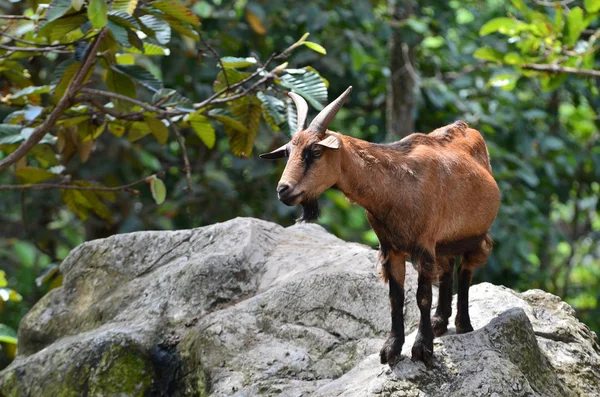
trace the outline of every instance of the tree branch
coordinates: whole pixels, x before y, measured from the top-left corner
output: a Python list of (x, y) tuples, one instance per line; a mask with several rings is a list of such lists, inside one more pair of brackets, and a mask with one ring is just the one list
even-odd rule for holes
[(73, 53), (73, 50), (64, 50), (57, 47), (56, 46), (52, 47), (15, 47), (7, 46), (0, 44), (0, 48), (8, 51), (17, 52), (43, 52), (66, 53)]
[(557, 65), (547, 64), (525, 64), (520, 66), (522, 69), (539, 71), (551, 73), (556, 74), (564, 73), (591, 77), (600, 78), (600, 71), (591, 69), (581, 69), (570, 67), (565, 67)]
[(169, 118), (169, 123), (172, 128), (182, 152), (183, 157), (184, 161), (184, 168), (186, 177), (187, 189), (190, 193), (192, 191), (191, 182), (191, 168), (184, 139), (179, 129), (176, 124)]
[(224, 76), (227, 88), (231, 90), (230, 85), (225, 68), (223, 64), (221, 59), (216, 51), (204, 38), (200, 29), (198, 29), (197, 32), (201, 41), (204, 45), (213, 55), (216, 58), (220, 65), (223, 72), (223, 76)]
[(43, 17), (37, 18), (32, 18), (27, 16), (21, 15), (0, 15), (0, 19), (15, 20), (26, 20), (37, 21), (44, 20), (47, 18), (41, 18)]
[[(126, 101), (141, 107), (149, 111), (161, 114), (170, 115), (178, 115), (184, 113), (180, 111), (168, 111), (138, 100), (124, 95), (112, 92), (89, 88), (82, 88), (80, 92), (88, 94)], [(85, 98), (90, 98), (86, 96)]]
[(82, 186), (62, 184), (55, 184), (43, 183), (24, 185), (0, 185), (0, 191), (17, 190), (51, 190), (55, 189), (68, 190), (97, 191), (125, 191), (138, 195), (139, 191), (130, 188), (143, 183), (150, 183), (150, 180), (155, 177), (160, 177), (163, 173), (157, 173), (131, 183), (125, 185), (113, 187), (102, 187)]
[[(260, 85), (266, 82), (269, 78), (273, 78), (273, 74), (269, 73), (269, 74), (263, 77), (251, 86), (240, 93), (235, 95), (217, 99), (213, 99), (209, 101), (210, 98), (200, 103), (193, 105), (194, 109), (200, 109), (208, 105), (217, 104), (221, 104), (226, 103), (245, 96), (250, 93)], [(248, 79), (251, 77), (249, 75)]]
[(107, 31), (107, 28), (103, 28), (92, 44), (88, 49), (86, 54), (83, 60), (82, 65), (69, 84), (64, 95), (59, 101), (54, 109), (42, 124), (35, 128), (29, 138), (20, 145), (16, 150), (0, 161), (0, 172), (16, 162), (27, 154), (46, 134), (55, 124), (67, 108), (71, 106), (73, 99), (77, 93), (85, 77), (94, 64), (95, 59), (100, 43)]
[[(216, 93), (212, 95), (208, 98), (200, 103), (194, 104), (194, 109), (199, 109), (216, 102), (212, 101), (228, 91), (236, 89), (257, 76), (262, 72), (264, 72), (268, 66), (272, 61), (275, 57), (280, 56), (273, 53), (268, 59), (263, 66), (257, 69), (256, 71), (246, 78), (238, 82), (233, 84), (229, 87), (227, 87)], [(227, 100), (219, 103), (229, 102)]]
[(8, 38), (13, 41), (18, 42), (29, 45), (44, 47), (53, 47), (57, 48), (64, 47), (68, 46), (71, 43), (50, 44), (42, 43), (38, 43), (21, 39), (16, 37), (14, 37), (4, 32), (0, 32), (0, 35)]
[(120, 112), (112, 108), (107, 108), (93, 97), (84, 95), (81, 95), (76, 98), (76, 102), (86, 102), (97, 108), (101, 112), (109, 115), (117, 119), (127, 120), (132, 121), (141, 121), (144, 119), (143, 112), (126, 113), (126, 114)]

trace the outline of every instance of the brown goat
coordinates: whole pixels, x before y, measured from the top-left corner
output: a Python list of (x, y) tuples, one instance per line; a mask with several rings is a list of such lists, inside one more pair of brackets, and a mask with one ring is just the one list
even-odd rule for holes
[[(290, 206), (300, 203), (303, 207), (303, 222), (318, 218), (318, 196), (328, 188), (335, 187), (344, 193), (349, 200), (364, 207), (368, 219), (380, 242), (380, 257), (383, 279), (389, 283), (392, 324), (391, 332), (380, 353), (381, 362), (393, 366), (398, 362), (404, 340), (403, 310), (404, 300), (405, 256), (409, 256), (418, 267), (417, 303), (421, 314), (418, 332), (412, 351), (412, 360), (422, 360), (429, 367), (433, 353), (433, 337), (446, 333), (451, 309), (454, 262), (456, 256), (462, 256), (458, 272), (458, 300), (455, 327), (458, 334), (472, 331), (468, 310), (468, 293), (473, 269), (485, 264), (493, 244), (488, 233), (499, 209), (500, 193), (492, 174), (487, 148), (481, 134), (461, 121), (427, 134), (416, 133), (391, 144), (374, 144), (326, 130), (328, 126), (351, 92), (351, 87), (318, 114), (309, 127), (305, 128), (307, 107), (305, 101), (295, 93), (289, 93), (298, 107), (298, 131), (289, 143), (274, 151), (260, 156), (267, 159), (290, 157), (277, 188), (279, 200)], [(439, 297), (437, 310), (431, 322), (432, 284), (439, 277)]]

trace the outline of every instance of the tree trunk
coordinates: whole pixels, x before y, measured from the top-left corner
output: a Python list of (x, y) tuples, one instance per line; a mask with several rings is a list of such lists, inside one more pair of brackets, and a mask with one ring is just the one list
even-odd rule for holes
[(415, 9), (412, 1), (394, 0), (388, 0), (388, 7), (391, 17), (390, 25), (392, 29), (392, 33), (388, 41), (388, 48), (390, 56), (390, 69), (391, 75), (388, 81), (386, 115), (386, 141), (398, 140), (414, 132), (414, 121), (415, 93), (418, 77), (415, 70), (415, 63), (416, 47), (421, 39), (418, 34), (401, 23), (412, 15)]

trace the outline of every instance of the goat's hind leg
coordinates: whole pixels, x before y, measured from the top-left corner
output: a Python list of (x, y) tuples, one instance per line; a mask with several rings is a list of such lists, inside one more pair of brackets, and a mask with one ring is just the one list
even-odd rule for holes
[(419, 360), (424, 362), (427, 367), (431, 367), (433, 356), (433, 332), (431, 323), (432, 283), (435, 273), (435, 256), (429, 251), (423, 250), (417, 254), (419, 264), (418, 275), (417, 302), (420, 312), (420, 319), (418, 331), (412, 350), (412, 360), (415, 361)]
[(380, 352), (380, 360), (382, 364), (389, 364), (391, 368), (400, 360), (402, 347), (405, 339), (404, 334), (404, 319), (403, 315), (404, 303), (405, 258), (403, 254), (398, 253), (382, 249), (381, 253), (382, 267), (382, 278), (389, 283), (389, 294), (391, 309), (391, 314), (392, 326), (390, 334)]
[(461, 334), (473, 331), (470, 319), (468, 305), (469, 307), (469, 290), (471, 282), (473, 270), (478, 267), (482, 266), (486, 263), (492, 247), (492, 241), (490, 237), (486, 236), (475, 250), (469, 251), (464, 254), (458, 269), (457, 315), (455, 321), (456, 333)]
[(436, 311), (432, 319), (432, 327), (434, 335), (439, 337), (447, 332), (448, 320), (452, 313), (452, 293), (453, 287), (454, 257), (437, 257), (436, 260), (438, 268), (441, 274), (439, 276), (439, 286), (438, 303)]

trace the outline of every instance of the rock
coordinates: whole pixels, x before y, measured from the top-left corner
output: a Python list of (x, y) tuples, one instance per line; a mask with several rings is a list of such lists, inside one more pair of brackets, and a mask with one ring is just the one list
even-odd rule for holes
[(19, 354), (14, 362), (0, 374), (0, 396), (254, 396), (258, 395), (309, 396), (600, 396), (600, 349), (596, 335), (575, 318), (573, 309), (557, 297), (536, 289), (521, 294), (486, 283), (471, 287), (471, 318), (475, 332), (456, 336), (452, 327), (446, 336), (436, 339), (433, 369), (408, 359), (418, 321), (418, 311), (415, 300), (416, 271), (407, 267), (405, 318), (407, 338), (403, 353), (406, 357), (392, 370), (379, 363), (379, 352), (390, 326), (387, 286), (379, 279), (375, 250), (336, 238), (317, 225), (297, 225), (287, 228), (254, 219), (238, 218), (228, 222), (192, 230), (169, 232), (144, 232), (121, 235), (85, 243), (73, 251), (61, 266), (65, 284), (46, 295), (24, 318), (19, 329)]

